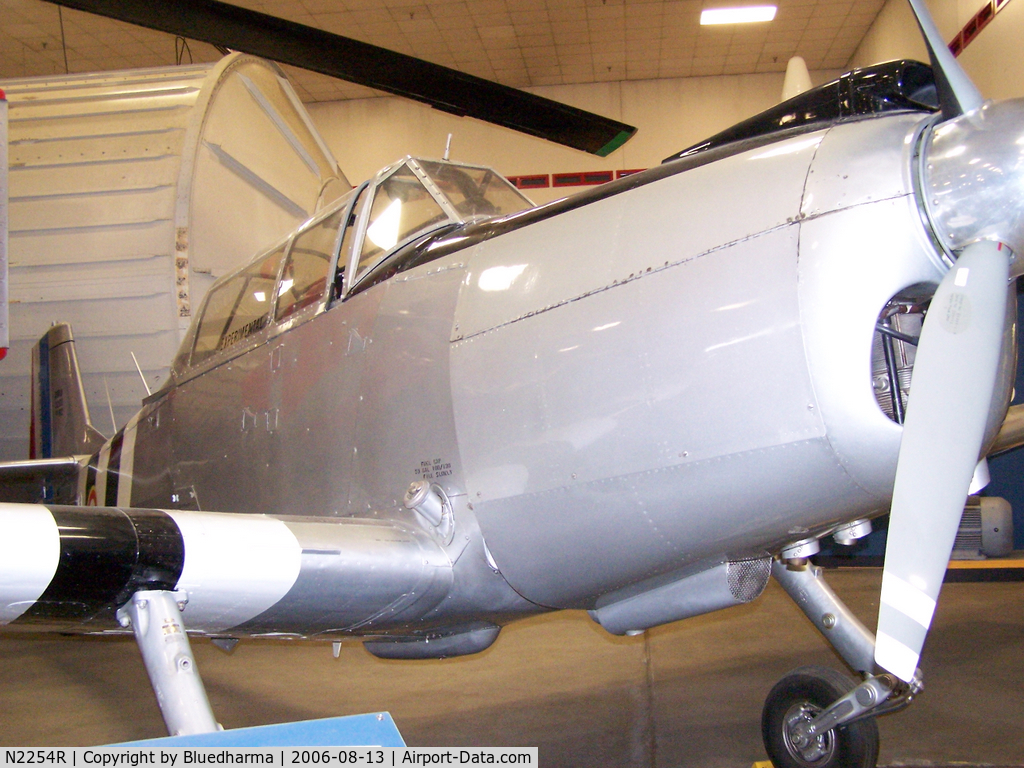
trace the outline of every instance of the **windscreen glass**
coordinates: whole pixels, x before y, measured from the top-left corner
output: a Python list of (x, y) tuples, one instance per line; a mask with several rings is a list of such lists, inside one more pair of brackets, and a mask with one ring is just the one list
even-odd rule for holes
[(431, 161), (417, 160), (420, 166), (448, 199), (459, 214), (467, 219), (477, 216), (498, 216), (510, 214), (532, 207), (531, 203), (505, 179), (491, 169), (469, 167)]
[(381, 255), (412, 235), (428, 227), (448, 221), (448, 217), (407, 165), (403, 165), (376, 188), (370, 212), (370, 216), (364, 239), (356, 272), (357, 277), (366, 268), (374, 263)]

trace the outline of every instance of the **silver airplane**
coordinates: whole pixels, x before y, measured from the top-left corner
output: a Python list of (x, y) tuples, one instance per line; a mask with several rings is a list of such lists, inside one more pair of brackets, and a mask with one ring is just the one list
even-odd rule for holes
[[(625, 634), (754, 600), (773, 574), (859, 679), (821, 668), (801, 668), (779, 682), (767, 697), (762, 720), (766, 750), (776, 766), (874, 766), (878, 750), (877, 715), (905, 706), (922, 688), (918, 663), (969, 486), (984, 484), (986, 454), (1024, 442), (1017, 415), (1006, 419), (1016, 352), (1014, 283), (1024, 248), (1024, 102), (985, 103), (948, 53), (925, 12), (918, 13), (933, 55), (932, 68), (904, 61), (857, 71), (797, 97), (643, 172), (538, 209), (491, 169), (408, 157), (383, 171), (210, 289), (172, 366), (172, 377), (110, 441), (91, 428), (68, 326), (51, 327), (35, 351), (34, 459), (0, 467), (0, 621), (7, 630), (135, 634), (170, 733), (197, 733), (217, 728), (189, 649), (189, 635), (228, 644), (242, 637), (360, 638), (380, 658), (422, 659), (480, 652), (515, 618), (555, 609), (585, 609), (609, 633)], [(876, 635), (857, 620), (808, 561), (824, 536), (847, 544), (871, 531), (871, 519), (892, 510)]]

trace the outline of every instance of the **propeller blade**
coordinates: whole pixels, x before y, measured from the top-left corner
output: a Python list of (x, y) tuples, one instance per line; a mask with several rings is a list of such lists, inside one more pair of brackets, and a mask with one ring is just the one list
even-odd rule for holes
[(908, 683), (914, 675), (946, 569), (974, 470), (978, 463), (992, 399), (1001, 347), (1009, 277), (1010, 248), (993, 241), (980, 241), (967, 246), (934, 295), (921, 334), (915, 362), (894, 487), (881, 592), (875, 662)]
[(173, 0), (169, 2), (138, 0), (48, 0), (56, 4), (277, 61), (426, 103), (437, 109), (461, 116), (466, 115), (604, 157), (630, 139), (637, 128), (608, 118), (436, 64), (294, 22), (214, 0)]
[(985, 100), (952, 54), (936, 26), (923, 0), (909, 0), (913, 12), (924, 37), (929, 52), (930, 62), (935, 75), (936, 85), (943, 117), (947, 120), (979, 108)]

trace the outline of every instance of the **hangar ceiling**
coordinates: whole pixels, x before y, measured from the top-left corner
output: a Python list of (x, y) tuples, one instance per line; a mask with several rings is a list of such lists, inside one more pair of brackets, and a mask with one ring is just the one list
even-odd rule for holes
[[(234, 4), (400, 52), (515, 87), (783, 71), (790, 56), (801, 55), (811, 70), (844, 68), (883, 4), (883, 0), (777, 0), (778, 12), (773, 22), (725, 27), (699, 27), (700, 9), (738, 3), (704, 0), (429, 0), (247, 0)], [(173, 36), (35, 0), (0, 0), (0, 79), (57, 74), (71, 73), (171, 65), (180, 57), (183, 63), (214, 61), (221, 56), (212, 46), (191, 40), (185, 49)], [(295, 68), (285, 67), (300, 96), (308, 102), (381, 96), (375, 91)]]

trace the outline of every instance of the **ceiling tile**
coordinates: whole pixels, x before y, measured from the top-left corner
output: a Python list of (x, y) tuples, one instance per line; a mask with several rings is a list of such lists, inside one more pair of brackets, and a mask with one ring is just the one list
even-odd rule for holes
[[(699, 10), (708, 0), (400, 0), (234, 0), (238, 5), (303, 23), (482, 76), (517, 85), (696, 76), (730, 73), (780, 71), (793, 52), (806, 56), (809, 66), (842, 67), (872, 23), (884, 0), (779, 0), (779, 14), (773, 23), (732, 28), (699, 28)], [(69, 67), (74, 71), (167, 65), (175, 62), (175, 37), (70, 9), (62, 9)], [(63, 53), (57, 7), (41, 0), (0, 0), (0, 78), (63, 72)], [(372, 97), (380, 92), (292, 68), (286, 68), (303, 99), (316, 100)], [(219, 56), (211, 46), (190, 40), (184, 60), (209, 61)]]
[(475, 33), (476, 28), (470, 18), (462, 16), (442, 17), (435, 16), (434, 20), (436, 27), (440, 30), (457, 30), (461, 33), (467, 31), (471, 31)]
[(829, 30), (833, 35), (844, 26), (843, 20), (834, 18), (812, 18), (808, 21), (807, 30)]
[(621, 22), (625, 17), (625, 11), (624, 6), (620, 4), (616, 5), (610, 4), (605, 5), (600, 5), (588, 6), (586, 10), (586, 16), (589, 21), (606, 20), (612, 20)]
[(536, 34), (517, 34), (517, 40), (520, 46), (524, 51), (539, 48), (543, 48), (554, 49), (555, 43), (555, 39), (553, 35), (541, 33)]
[(650, 2), (646, 3), (631, 3), (625, 6), (625, 15), (627, 19), (649, 19), (660, 18), (664, 15), (666, 3), (662, 2)]
[(549, 54), (528, 54), (524, 52), (523, 59), (528, 66), (535, 67), (554, 67), (558, 65), (559, 59), (557, 55), (553, 53)]
[(550, 27), (557, 40), (561, 41), (568, 36), (588, 36), (585, 20), (576, 20), (572, 21), (552, 21)]
[(544, 11), (546, 14), (548, 4), (547, 0), (507, 0), (506, 4), (510, 13), (537, 11)]
[(657, 41), (663, 38), (663, 34), (661, 30), (657, 28), (645, 28), (641, 29), (627, 29), (625, 36), (626, 42), (636, 42), (648, 45), (653, 41)]
[(452, 3), (435, 3), (429, 6), (432, 17), (436, 19), (456, 16), (465, 17), (469, 16), (469, 11), (467, 3), (463, 2), (454, 2)]
[(807, 28), (802, 35), (802, 42), (807, 41), (830, 41), (834, 39), (836, 34), (835, 30), (829, 29), (817, 29)]
[(724, 62), (705, 60), (697, 61), (695, 60), (690, 69), (691, 76), (695, 77), (708, 76), (718, 76), (724, 74)]
[(567, 45), (559, 44), (555, 47), (560, 57), (577, 55), (582, 54), (589, 54), (593, 48), (588, 41), (584, 43), (566, 44)]
[(552, 22), (570, 22), (579, 23), (583, 21), (586, 17), (584, 9), (577, 7), (571, 7), (567, 4), (560, 4), (557, 7), (548, 7), (548, 13), (549, 17)]
[(505, 0), (473, 0), (467, 4), (470, 12), (476, 18), (497, 14), (508, 14), (508, 6)]
[(358, 9), (350, 11), (350, 15), (354, 23), (361, 25), (373, 23), (387, 23), (393, 21), (392, 17), (387, 9), (375, 8), (370, 8), (366, 9)]
[(545, 28), (550, 23), (550, 19), (546, 10), (536, 10), (534, 11), (510, 11), (509, 15), (513, 23), (517, 27), (524, 26), (543, 25)]

